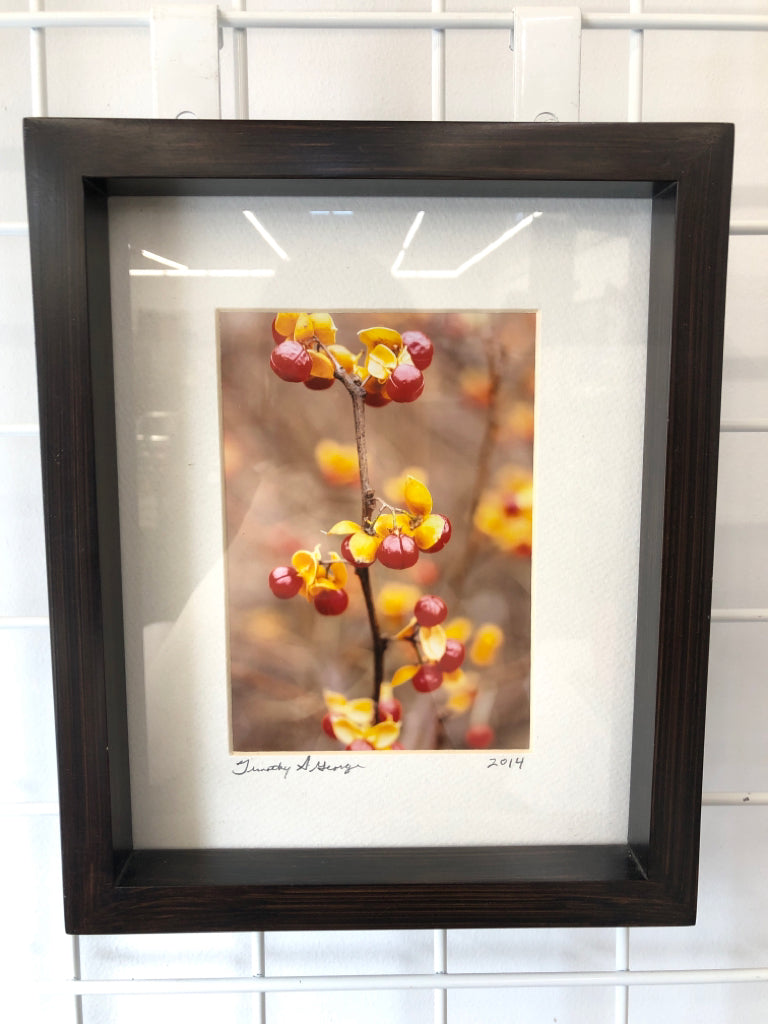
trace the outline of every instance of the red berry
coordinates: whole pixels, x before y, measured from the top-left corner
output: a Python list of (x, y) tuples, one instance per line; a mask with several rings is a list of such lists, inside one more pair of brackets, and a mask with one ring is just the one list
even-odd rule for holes
[(321, 615), (332, 616), (343, 613), (347, 607), (349, 602), (349, 598), (347, 592), (343, 589), (323, 589), (315, 596), (314, 601), (315, 608)]
[(377, 555), (380, 562), (388, 568), (399, 569), (409, 568), (417, 562), (419, 553), (415, 542), (410, 536), (399, 534), (390, 534), (384, 538), (378, 548)]
[(505, 497), (503, 504), (503, 511), (506, 516), (518, 516), (521, 510), (515, 495), (510, 495)]
[(393, 400), (400, 403), (406, 403), (416, 400), (422, 392), (424, 387), (424, 379), (420, 369), (413, 365), (403, 363), (395, 367), (385, 386), (385, 393)]
[(333, 721), (330, 713), (326, 713), (323, 717), (321, 723), (322, 730), (332, 739), (337, 739), (333, 727)]
[(441, 686), (443, 679), (443, 672), (437, 665), (427, 664), (421, 666), (412, 679), (413, 686), (419, 692), (433, 692)]
[(380, 700), (378, 706), (378, 721), (390, 720), (398, 723), (402, 717), (402, 706), (399, 700), (393, 698)]
[(429, 553), (437, 553), (443, 549), (450, 539), (452, 533), (452, 529), (450, 521), (446, 516), (440, 516), (444, 521), (443, 529), (440, 537), (433, 545), (425, 550)]
[(294, 597), (300, 590), (302, 585), (302, 579), (293, 567), (287, 566), (279, 566), (270, 572), (268, 580), (270, 588), (275, 596), (282, 599), (286, 599)]
[(304, 386), (311, 390), (321, 391), (330, 388), (334, 382), (334, 378), (311, 377), (304, 381)]
[(469, 747), (476, 749), (486, 749), (491, 745), (495, 738), (494, 730), (487, 724), (477, 724), (469, 727), (465, 735), (465, 741)]
[(358, 750), (356, 751), (371, 750), (375, 748), (370, 743), (363, 739), (356, 739), (345, 748), (348, 750)]
[(285, 340), (285, 336), (279, 333), (276, 328), (276, 316), (272, 321), (271, 327), (271, 331), (274, 342), (276, 345), (280, 343)]
[(309, 378), (312, 364), (310, 356), (302, 345), (292, 340), (286, 340), (277, 345), (270, 355), (270, 366), (277, 376), (286, 381), (293, 383), (304, 382)]
[(465, 657), (465, 649), (463, 643), (454, 639), (449, 639), (446, 643), (446, 649), (442, 657), (438, 663), (439, 668), (447, 672), (453, 671), (461, 666)]
[(404, 750), (403, 744), (398, 741), (396, 741), (388, 748), (391, 750)]
[(350, 536), (345, 537), (340, 546), (340, 553), (344, 559), (353, 565), (358, 566), (366, 566), (372, 564), (375, 560), (375, 556), (369, 561), (355, 559), (350, 550), (349, 545)]
[(446, 619), (447, 613), (447, 607), (444, 601), (438, 595), (424, 595), (418, 599), (414, 607), (414, 614), (418, 623), (422, 626), (429, 627), (437, 625)]
[(420, 331), (408, 331), (402, 334), (402, 339), (406, 346), (410, 355), (414, 365), (420, 370), (424, 370), (431, 364), (434, 350), (433, 345), (430, 339)]
[(387, 405), (391, 400), (385, 392), (376, 390), (378, 391), (366, 391), (364, 400), (366, 405), (370, 407), (381, 407)]

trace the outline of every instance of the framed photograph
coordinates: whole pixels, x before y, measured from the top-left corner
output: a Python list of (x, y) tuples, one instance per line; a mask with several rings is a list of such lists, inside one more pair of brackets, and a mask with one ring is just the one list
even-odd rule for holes
[(67, 929), (76, 933), (300, 929), (693, 924), (695, 914), (733, 129), (731, 125), (237, 122), (30, 119), (25, 126)]

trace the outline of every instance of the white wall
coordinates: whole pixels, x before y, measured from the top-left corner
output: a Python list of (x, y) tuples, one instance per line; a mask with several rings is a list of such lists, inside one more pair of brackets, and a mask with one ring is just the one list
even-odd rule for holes
[[(127, 980), (124, 994), (74, 996), (64, 983), (79, 969), (83, 979), (233, 978), (251, 975), (260, 950), (249, 934), (82, 938), (77, 949), (62, 928), (49, 653), (45, 624), (46, 602), (27, 235), (11, 226), (25, 220), (20, 118), (34, 112), (29, 31), (2, 27), (2, 13), (22, 9), (21, 0), (0, 0), (0, 223), (0, 428), (0, 683), (3, 699), (0, 721), (0, 879), (0, 972), (7, 1020), (31, 1022), (206, 1021), (250, 1022), (264, 1019), (259, 997), (240, 994), (138, 995)], [(430, 115), (430, 33), (277, 31), (249, 34), (250, 117), (428, 119)], [(768, 31), (648, 32), (644, 35), (644, 120), (723, 120), (737, 123), (733, 221), (768, 221)], [(768, 806), (704, 806), (699, 921), (695, 928), (630, 930), (629, 967), (637, 969), (768, 967)], [(768, 983), (632, 986), (627, 1013), (611, 987), (547, 987), (448, 992), (446, 1019), (451, 1024), (645, 1022), (750, 1023), (765, 1020)], [(705, 791), (768, 792), (768, 621), (713, 624)], [(57, 29), (46, 32), (48, 113), (57, 116), (151, 116), (151, 90), (148, 35), (144, 29)], [(713, 605), (718, 608), (768, 608), (768, 433), (723, 434)], [(768, 420), (768, 235), (733, 235), (729, 271), (723, 421)], [(448, 967), (451, 972), (609, 971), (621, 960), (624, 934), (613, 930), (449, 932)], [(432, 932), (268, 934), (265, 940), (268, 975), (432, 972), (435, 966)], [(451, 32), (447, 36), (447, 118), (503, 121), (511, 117), (512, 60), (506, 32)], [(304, 1021), (422, 1024), (434, 1015), (431, 992), (276, 993), (265, 998), (268, 1024)], [(628, 32), (594, 30), (583, 36), (581, 120), (627, 119), (630, 45)], [(648, 0), (645, 11), (734, 12), (724, 0), (679, 0), (671, 6)], [(226, 30), (221, 54), (223, 115), (233, 116), (232, 37)], [(50, 10), (138, 9), (137, 0), (50, 0)], [(366, 0), (358, 9), (429, 10), (429, 0)], [(259, 9), (344, 9), (347, 4), (267, 1)], [(448, 0), (449, 10), (504, 10), (501, 0)], [(766, 14), (765, 0), (739, 0), (738, 13)], [(584, 11), (626, 11), (627, 4), (603, 0)]]

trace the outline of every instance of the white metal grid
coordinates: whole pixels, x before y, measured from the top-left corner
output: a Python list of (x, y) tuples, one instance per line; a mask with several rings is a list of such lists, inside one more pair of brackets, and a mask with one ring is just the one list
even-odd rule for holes
[[(629, 989), (636, 986), (708, 985), (768, 982), (768, 967), (630, 970), (630, 928), (615, 929), (615, 971), (498, 971), (490, 973), (449, 972), (449, 932), (436, 929), (433, 936), (434, 973), (331, 974), (272, 977), (267, 972), (264, 932), (253, 933), (251, 944), (251, 977), (87, 980), (81, 977), (79, 938), (72, 938), (72, 978), (48, 981), (50, 992), (72, 997), (72, 1019), (82, 1020), (82, 995), (253, 994), (252, 1021), (267, 1024), (266, 994), (272, 992), (368, 991), (402, 989), (433, 989), (435, 1024), (449, 1024), (447, 992), (455, 989), (554, 987), (615, 987), (614, 1024), (629, 1022)], [(446, 30), (513, 29), (514, 12), (446, 12), (444, 0), (431, 0), (431, 12), (246, 11), (246, 0), (233, 0), (231, 11), (218, 10), (219, 27), (233, 32), (234, 117), (248, 118), (247, 29), (394, 29), (431, 31), (431, 108), (434, 121), (446, 118)], [(645, 13), (642, 0), (630, 0), (628, 13), (581, 13), (583, 30), (621, 30), (629, 33), (627, 121), (643, 119), (644, 33), (649, 30), (768, 32), (768, 14)], [(31, 116), (48, 115), (45, 33), (51, 29), (151, 28), (152, 11), (43, 11), (42, 0), (29, 0), (29, 11), (0, 12), (0, 29), (27, 29), (29, 33)], [(708, 792), (703, 795), (704, 806), (768, 806), (768, 792), (746, 790), (735, 792)], [(768, 608), (738, 608), (712, 608), (713, 623), (768, 623)], [(57, 805), (50, 802), (0, 803), (0, 817), (57, 815)], [(723, 420), (722, 434), (768, 433), (768, 419)], [(49, 621), (43, 616), (0, 616), (0, 630), (45, 629)], [(730, 230), (733, 236), (768, 236), (768, 219), (732, 220)], [(36, 423), (0, 423), (0, 436), (12, 440), (37, 436)], [(0, 222), (0, 236), (25, 236), (27, 224), (17, 221)]]

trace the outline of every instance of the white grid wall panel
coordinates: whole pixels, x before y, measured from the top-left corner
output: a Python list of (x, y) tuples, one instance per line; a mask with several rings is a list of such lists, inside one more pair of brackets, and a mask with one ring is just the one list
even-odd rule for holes
[[(718, 621), (713, 624), (705, 785), (715, 803), (754, 792), (756, 806), (704, 806), (699, 923), (689, 929), (456, 931), (438, 932), (291, 933), (68, 938), (62, 926), (55, 774), (34, 384), (34, 349), (24, 206), (21, 117), (35, 112), (61, 116), (150, 116), (149, 9), (129, 0), (48, 0), (49, 13), (114, 14), (128, 26), (50, 28), (42, 35), (8, 19), (32, 9), (15, 0), (0, 0), (0, 573), (0, 662), (6, 697), (0, 747), (1, 864), (6, 881), (0, 944), (9, 1020), (65, 1022), (204, 1021), (292, 1024), (297, 1021), (492, 1024), (518, 1020), (531, 1024), (643, 1024), (663, 1020), (751, 1024), (764, 1020), (768, 994), (768, 896), (763, 880), (768, 849), (768, 807), (759, 803), (768, 789), (766, 665), (768, 658), (768, 621)], [(735, 184), (727, 311), (723, 419), (732, 426), (765, 426), (768, 421), (768, 27), (764, 0), (741, 2), (736, 12), (723, 0), (615, 3), (604, 0), (583, 15), (582, 120), (724, 120), (736, 122)], [(246, 67), (236, 68), (244, 33), (225, 28), (220, 56), (223, 117), (246, 109), (251, 117), (427, 119), (443, 109), (448, 119), (505, 120), (511, 116), (513, 67), (507, 27), (463, 30), (453, 21), (442, 37), (426, 27), (406, 30), (383, 27), (249, 29)], [(749, 608), (753, 620), (768, 607), (768, 433), (723, 433), (714, 591), (719, 620)], [(475, 973), (479, 989), (409, 990), (405, 977), (445, 970)], [(670, 15), (697, 16), (700, 30), (617, 29), (611, 17)], [(440, 12), (440, 0), (376, 0), (355, 5), (354, 15)], [(266, 1), (249, 11), (280, 16), (351, 11), (349, 3)], [(378, 991), (312, 991), (336, 976), (388, 975)], [(506, 18), (512, 9), (497, 0), (445, 0), (444, 9), (451, 17), (496, 12)], [(238, 992), (239, 980), (265, 973), (293, 988), (301, 976), (308, 991)], [(667, 985), (664, 973), (628, 977), (606, 973), (628, 967), (637, 972), (692, 971), (685, 985)], [(433, 52), (445, 58), (445, 96), (434, 90)], [(213, 979), (205, 996), (185, 993), (184, 979)], [(164, 979), (168, 994), (139, 994), (143, 979)], [(613, 979), (637, 983), (614, 992)], [(89, 994), (89, 983), (103, 985), (103, 994)], [(539, 972), (556, 973), (547, 986)]]

